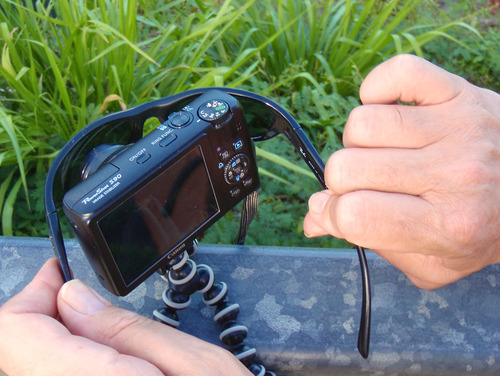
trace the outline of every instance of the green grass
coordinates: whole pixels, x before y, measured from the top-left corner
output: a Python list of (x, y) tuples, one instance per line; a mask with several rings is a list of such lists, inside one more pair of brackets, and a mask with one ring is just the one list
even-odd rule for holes
[(450, 30), (449, 34), (453, 38), (460, 41), (460, 43), (446, 43), (441, 39), (437, 39), (423, 47), (424, 53), (435, 63), (466, 78), (476, 85), (500, 92), (500, 11), (492, 8), (489, 1), (483, 0), (464, 2), (447, 1), (444, 10), (439, 9), (439, 14), (434, 14), (434, 17), (441, 17), (446, 20), (459, 19), (474, 27), (474, 33), (461, 28)]
[[(0, 204), (3, 235), (46, 236), (42, 198), (44, 178), (52, 159), (69, 138), (88, 123), (108, 113), (191, 88), (209, 86), (227, 86), (244, 88), (273, 98), (288, 108), (304, 127), (324, 159), (340, 147), (343, 126), (351, 109), (358, 105), (357, 91), (363, 78), (372, 67), (397, 53), (408, 52), (423, 55), (432, 40), (452, 46), (458, 45), (453, 33), (463, 29), (473, 38), (477, 33), (460, 16), (456, 19), (435, 17), (425, 0), (362, 1), (252, 0), (193, 0), (162, 2), (150, 0), (60, 0), (32, 3), (19, 0), (4, 0), (0, 12)], [(327, 238), (311, 242), (303, 237), (301, 227), (309, 195), (319, 188), (309, 174), (294, 170), (299, 158), (281, 140), (258, 145), (263, 186), (259, 214), (255, 224), (259, 238), (249, 236), (249, 242), (282, 245), (306, 245), (331, 246), (339, 243)], [(238, 219), (238, 209), (213, 228), (205, 239), (215, 242), (226, 242), (236, 230), (227, 227)], [(423, 8), (429, 17), (422, 17), (418, 14)]]
[[(442, 24), (433, 22), (415, 27), (405, 27), (406, 19), (423, 1), (338, 1), (282, 0), (277, 2), (263, 1), (250, 8), (238, 25), (237, 33), (245, 36), (243, 45), (236, 39), (237, 48), (231, 43), (224, 41), (234, 53), (239, 54), (246, 45), (259, 46), (273, 40), (260, 52), (261, 70), (271, 87), (266, 92), (277, 91), (292, 79), (295, 88), (300, 90), (305, 83), (317, 86), (319, 82), (327, 82), (330, 90), (343, 95), (351, 95), (356, 94), (360, 81), (375, 65), (397, 53), (406, 53), (410, 52), (422, 55), (421, 46), (438, 36), (447, 37), (447, 31), (459, 24), (452, 21)], [(301, 68), (290, 77), (289, 68), (297, 66)]]

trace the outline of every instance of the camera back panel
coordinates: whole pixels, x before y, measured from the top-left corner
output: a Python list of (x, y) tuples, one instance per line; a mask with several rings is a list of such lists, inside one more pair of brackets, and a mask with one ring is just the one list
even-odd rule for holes
[(177, 112), (172, 113), (167, 120), (135, 144), (126, 146), (87, 178), (67, 192), (63, 201), (64, 210), (82, 247), (94, 270), (105, 287), (115, 294), (125, 295), (160, 267), (165, 267), (169, 261), (182, 252), (207, 228), (230, 210), (250, 193), (260, 186), (252, 141), (249, 136), (243, 112), (238, 101), (228, 94), (215, 90), (211, 90)]

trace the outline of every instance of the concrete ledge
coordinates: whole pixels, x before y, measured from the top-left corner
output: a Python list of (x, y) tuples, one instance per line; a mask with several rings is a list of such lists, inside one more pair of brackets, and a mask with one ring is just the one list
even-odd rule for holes
[[(214, 269), (216, 280), (225, 281), (229, 287), (229, 299), (242, 305), (239, 322), (249, 327), (249, 336), (246, 343), (256, 347), (263, 364), (281, 375), (500, 375), (500, 264), (490, 267), (450, 286), (434, 291), (419, 290), (409, 283), (404, 275), (372, 253), (368, 253), (372, 284), (373, 303), (371, 353), (366, 361), (357, 353), (356, 345), (360, 311), (361, 291), (359, 270), (356, 252), (348, 250), (329, 250), (201, 245), (195, 259), (197, 263), (209, 264)], [(44, 261), (53, 255), (49, 239), (0, 237), (0, 304), (19, 291), (30, 281)], [(117, 305), (150, 316), (153, 310), (162, 306), (161, 297), (165, 282), (154, 275), (125, 298), (116, 298), (99, 286), (77, 242), (69, 240), (67, 245), (70, 262), (76, 277), (84, 280)], [(219, 331), (212, 322), (213, 310), (204, 306), (200, 296), (194, 296), (192, 306), (180, 313), (182, 330), (217, 344)]]

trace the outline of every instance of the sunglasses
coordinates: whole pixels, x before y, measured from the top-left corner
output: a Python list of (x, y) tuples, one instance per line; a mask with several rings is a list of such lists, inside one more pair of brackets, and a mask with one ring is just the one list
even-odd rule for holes
[[(49, 235), (55, 255), (58, 259), (64, 279), (71, 280), (72, 276), (64, 244), (58, 213), (62, 206), (64, 194), (82, 180), (82, 167), (91, 152), (97, 147), (104, 144), (123, 145), (134, 143), (143, 137), (144, 130), (153, 119), (156, 126), (166, 121), (171, 113), (179, 110), (201, 95), (214, 88), (202, 88), (187, 91), (143, 104), (127, 110), (108, 115), (90, 124), (77, 133), (61, 150), (52, 163), (47, 176), (44, 193), (46, 216), (49, 229)], [(320, 156), (298, 123), (283, 107), (267, 98), (244, 90), (228, 88), (215, 88), (236, 98), (242, 106), (251, 139), (256, 142), (269, 139), (279, 134), (284, 134), (304, 160), (323, 188), (326, 188), (324, 177), (324, 164)], [(371, 296), (367, 260), (363, 247), (356, 246), (360, 264), (363, 290), (361, 319), (358, 340), (358, 350), (363, 357), (367, 358), (369, 350), (371, 311)]]

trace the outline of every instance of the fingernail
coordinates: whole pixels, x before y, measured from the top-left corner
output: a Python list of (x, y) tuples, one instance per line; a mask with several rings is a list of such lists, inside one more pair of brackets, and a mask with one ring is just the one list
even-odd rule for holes
[(325, 207), (331, 196), (327, 193), (322, 191), (314, 194), (310, 197), (309, 202), (309, 209), (311, 213), (318, 214), (323, 212)]
[(61, 290), (61, 297), (71, 308), (80, 313), (86, 315), (91, 315), (98, 312), (110, 304), (94, 290), (79, 280), (72, 280), (64, 284)]
[(317, 233), (317, 226), (316, 224), (312, 222), (311, 218), (307, 218), (308, 214), (304, 222), (303, 229), (304, 235), (308, 238), (312, 238), (317, 236), (316, 231)]

